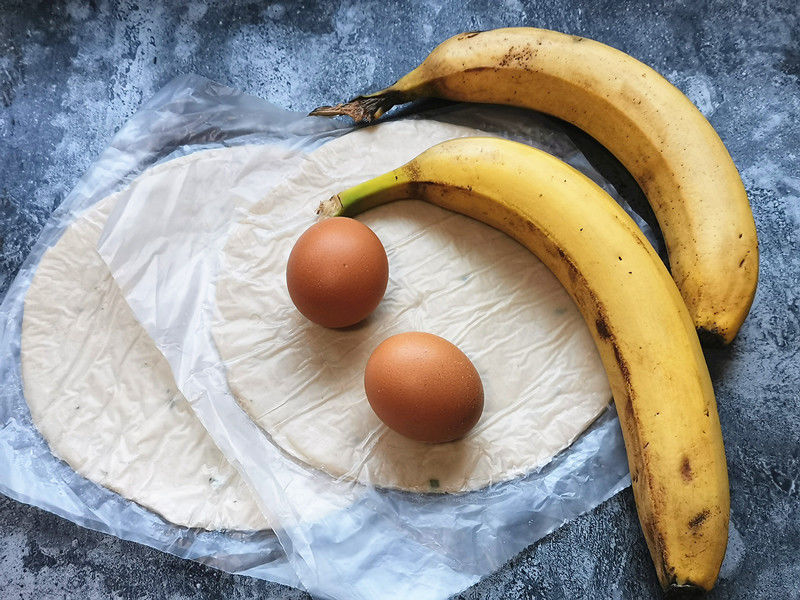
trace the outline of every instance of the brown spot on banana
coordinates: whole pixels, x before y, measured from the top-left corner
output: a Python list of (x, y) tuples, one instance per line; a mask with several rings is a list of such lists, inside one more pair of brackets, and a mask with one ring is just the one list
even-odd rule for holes
[(632, 414), (632, 404), (631, 400), (633, 395), (633, 389), (631, 383), (630, 371), (627, 364), (620, 351), (616, 343), (612, 341), (613, 350), (616, 362), (619, 367), (622, 376), (627, 388), (628, 394), (628, 405)]
[(690, 529), (693, 533), (697, 533), (700, 527), (706, 520), (710, 516), (710, 512), (707, 508), (699, 513), (694, 517), (690, 520), (688, 524)]
[(692, 471), (690, 462), (688, 457), (684, 456), (681, 463), (680, 468), (680, 472), (681, 476), (684, 481), (688, 482), (692, 480), (694, 476)]
[(612, 335), (608, 327), (605, 317), (601, 315), (595, 320), (595, 326), (599, 336), (603, 339), (606, 340), (610, 339)]

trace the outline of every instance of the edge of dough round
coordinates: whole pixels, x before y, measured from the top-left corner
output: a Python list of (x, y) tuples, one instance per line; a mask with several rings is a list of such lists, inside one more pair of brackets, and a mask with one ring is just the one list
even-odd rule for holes
[(261, 530), (270, 528), (242, 478), (219, 451), (176, 386), (169, 365), (131, 311), (96, 248), (104, 223), (117, 201), (143, 182), (177, 186), (176, 175), (201, 164), (207, 176), (224, 175), (224, 166), (254, 156), (268, 160), (280, 160), (288, 151), (275, 146), (249, 145), (203, 150), (160, 163), (144, 171), (124, 188), (81, 212), (40, 259), (25, 298), (21, 337), (21, 365), (24, 393), (34, 423), (53, 453), (81, 475), (158, 514), (175, 525), (213, 530)]

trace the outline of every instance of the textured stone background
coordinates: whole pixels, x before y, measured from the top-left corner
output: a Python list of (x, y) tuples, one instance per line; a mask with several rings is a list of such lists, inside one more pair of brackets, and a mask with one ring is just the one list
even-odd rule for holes
[[(718, 399), (729, 461), (734, 526), (724, 576), (711, 598), (800, 598), (800, 488), (796, 480), (800, 467), (800, 153), (800, 8), (796, 0), (723, 2), (564, 1), (559, 3), (477, 0), (374, 2), (363, 0), (294, 3), (164, 2), (0, 2), (0, 296), (4, 293), (46, 219), (115, 132), (155, 90), (176, 74), (193, 71), (293, 109), (303, 110), (389, 84), (419, 62), (436, 43), (460, 31), (527, 24), (594, 38), (622, 49), (656, 68), (691, 97), (721, 134), (742, 174), (754, 208), (762, 248), (761, 281), (753, 310), (733, 347), (707, 352)], [(0, 497), (0, 598), (308, 598), (297, 590), (222, 573), (79, 527), (47, 513)], [(497, 572), (458, 597), (463, 599), (582, 598), (658, 598), (657, 584), (639, 528), (630, 489), (528, 549)]]

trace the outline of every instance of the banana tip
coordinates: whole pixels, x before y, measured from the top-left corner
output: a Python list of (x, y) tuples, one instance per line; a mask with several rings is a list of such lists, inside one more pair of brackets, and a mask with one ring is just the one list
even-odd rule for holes
[(703, 598), (706, 594), (706, 590), (694, 584), (686, 584), (682, 585), (672, 584), (666, 590), (664, 596), (665, 600), (686, 600)]
[(733, 338), (718, 328), (701, 326), (697, 328), (698, 336), (702, 346), (706, 347), (719, 348), (729, 345)]

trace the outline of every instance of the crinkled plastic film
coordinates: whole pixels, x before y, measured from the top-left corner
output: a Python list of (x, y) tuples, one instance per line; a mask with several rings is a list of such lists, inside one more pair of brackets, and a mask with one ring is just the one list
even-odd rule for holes
[[(414, 493), (378, 488), (331, 476), (289, 456), (246, 415), (230, 391), (225, 368), (210, 332), (215, 313), (215, 287), (222, 259), (221, 252), (234, 220), (222, 222), (212, 199), (198, 208), (187, 197), (168, 207), (166, 220), (149, 219), (156, 201), (145, 194), (124, 194), (106, 225), (98, 248), (134, 312), (169, 361), (178, 385), (221, 450), (246, 478), (265, 514), (277, 525), (275, 531), (302, 585), (314, 595), (336, 599), (445, 598), (469, 586), (560, 525), (589, 510), (630, 484), (624, 447), (614, 407), (610, 405), (576, 441), (541, 468), (522, 476), (470, 492), (451, 494)], [(530, 144), (555, 154), (600, 184), (624, 206), (655, 244), (651, 230), (616, 194), (552, 120), (518, 109), (481, 106), (454, 106), (412, 116), (462, 125)], [(312, 150), (344, 130), (320, 131), (320, 120), (306, 119), (296, 121), (289, 136), (297, 147)]]
[(70, 466), (55, 456), (34, 424), (23, 393), (20, 365), (20, 340), (26, 294), (43, 255), (61, 238), (63, 232), (91, 207), (121, 189), (152, 165), (204, 149), (249, 144), (275, 144), (291, 149), (293, 144), (313, 145), (316, 136), (333, 128), (321, 122), (311, 126), (295, 113), (286, 112), (258, 98), (247, 96), (198, 76), (181, 76), (167, 84), (125, 124), (50, 218), (0, 305), (0, 464), (0, 491), (11, 498), (48, 510), (75, 523), (227, 571), (302, 587), (273, 531), (213, 531), (174, 525), (154, 512), (76, 473)]

